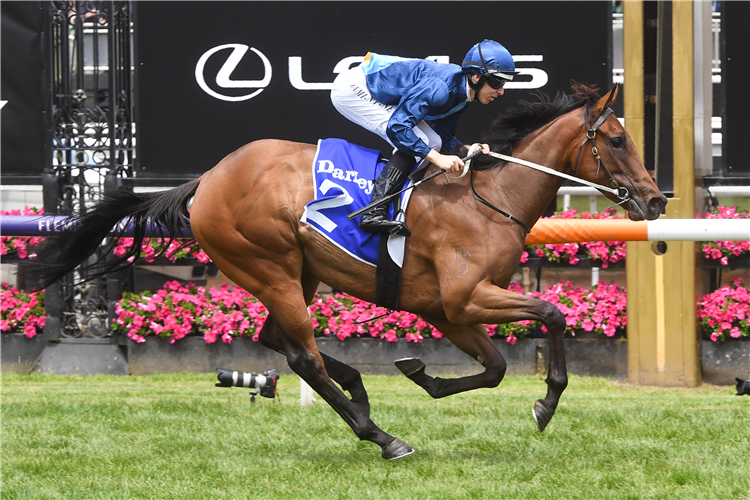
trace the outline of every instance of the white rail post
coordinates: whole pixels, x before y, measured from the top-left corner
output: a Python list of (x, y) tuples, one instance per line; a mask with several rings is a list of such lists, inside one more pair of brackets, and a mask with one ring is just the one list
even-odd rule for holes
[(314, 396), (314, 392), (312, 388), (304, 379), (300, 378), (300, 402), (301, 406), (311, 406), (316, 400)]

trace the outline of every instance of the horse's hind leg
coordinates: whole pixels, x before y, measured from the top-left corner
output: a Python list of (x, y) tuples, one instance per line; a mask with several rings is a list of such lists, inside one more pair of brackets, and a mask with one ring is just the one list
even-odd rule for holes
[(354, 368), (322, 352), (320, 354), (324, 361), (326, 371), (333, 380), (341, 386), (342, 390), (350, 392), (351, 397), (351, 401), (364, 415), (369, 417), (370, 413), (370, 406), (368, 396), (365, 388), (363, 384), (360, 372)]
[[(324, 362), (326, 372), (334, 381), (340, 385), (343, 390), (350, 393), (352, 402), (364, 415), (369, 417), (370, 411), (370, 407), (367, 393), (362, 381), (361, 374), (355, 369), (344, 363), (339, 361), (332, 357), (321, 352), (320, 354)], [(262, 345), (281, 354), (286, 356), (283, 339), (284, 335), (278, 323), (273, 316), (269, 315), (266, 320), (259, 334), (259, 340)]]
[(489, 388), (496, 387), (503, 379), (507, 366), (505, 361), (494, 345), (485, 328), (481, 325), (464, 326), (452, 324), (444, 320), (434, 320), (427, 320), (436, 327), (457, 347), (483, 365), (485, 369), (481, 374), (449, 379), (428, 376), (425, 372), (425, 365), (420, 359), (412, 358), (396, 361), (396, 366), (408, 377), (424, 389), (434, 398), (440, 398), (479, 388)]
[(303, 378), (347, 423), (361, 440), (369, 440), (381, 446), (383, 459), (396, 459), (414, 452), (409, 445), (379, 429), (342, 391), (329, 377), (325, 369), (325, 363), (317, 348), (313, 335), (312, 324), (301, 294), (297, 306), (287, 303), (290, 297), (286, 296), (282, 301), (269, 297), (261, 298), (280, 325), (285, 337), (283, 345), (290, 368)]
[[(326, 371), (331, 378), (340, 385), (343, 390), (349, 392), (351, 396), (351, 401), (369, 418), (370, 407), (367, 393), (360, 374), (357, 370), (342, 362), (321, 352), (320, 354), (323, 359)], [(269, 314), (259, 334), (259, 340), (265, 347), (285, 355), (283, 344), (284, 334), (275, 318)], [(302, 281), (303, 291), (306, 304), (311, 304), (319, 283), (317, 279), (305, 272)]]
[[(287, 267), (265, 259), (262, 266), (254, 262), (253, 275), (226, 261), (222, 263), (226, 273), (233, 281), (252, 293), (265, 305), (273, 319), (266, 335), (266, 341), (274, 349), (285, 354), (290, 368), (302, 378), (339, 414), (361, 440), (369, 440), (381, 446), (383, 459), (396, 459), (413, 453), (413, 448), (401, 440), (383, 431), (351, 401), (331, 379), (325, 369), (325, 362), (317, 347), (304, 293), (300, 281), (301, 270), (294, 269), (292, 265)], [(283, 262), (303, 262), (301, 254), (297, 259), (289, 259)]]

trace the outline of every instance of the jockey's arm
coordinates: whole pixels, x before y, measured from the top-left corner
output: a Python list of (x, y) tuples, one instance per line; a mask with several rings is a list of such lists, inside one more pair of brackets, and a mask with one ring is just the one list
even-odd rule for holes
[[(392, 115), (387, 128), (387, 134), (391, 141), (400, 151), (427, 159), (441, 169), (454, 173), (461, 172), (465, 165), (457, 155), (444, 155), (434, 150), (415, 134), (412, 129), (418, 123), (423, 120), (432, 106), (438, 105), (447, 98), (447, 90), (425, 85), (421, 88), (415, 88), (409, 95), (405, 96)], [(450, 116), (434, 122), (439, 123), (437, 132), (441, 137), (446, 136), (458, 145), (462, 144), (449, 132), (449, 128), (455, 130), (458, 116)], [(489, 153), (489, 147), (483, 144), (484, 153)]]
[(422, 85), (415, 88), (403, 97), (392, 114), (387, 125), (386, 134), (392, 143), (398, 150), (411, 155), (426, 158), (432, 148), (427, 144), (414, 132), (413, 128), (427, 116), (430, 109), (443, 103), (447, 97), (447, 90), (436, 86)]
[(456, 112), (445, 117), (428, 122), (431, 127), (442, 139), (442, 146), (441, 151), (451, 152), (455, 152), (462, 148), (468, 148), (460, 140), (455, 137), (458, 121), (463, 114), (466, 108), (464, 108)]

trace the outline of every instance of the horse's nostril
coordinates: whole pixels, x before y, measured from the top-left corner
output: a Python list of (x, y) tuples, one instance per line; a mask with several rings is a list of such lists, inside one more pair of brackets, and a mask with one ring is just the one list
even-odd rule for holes
[(667, 202), (666, 198), (657, 196), (653, 196), (649, 201), (649, 211), (652, 213), (663, 213), (664, 207), (666, 206)]
[(650, 199), (649, 204), (654, 208), (661, 208), (665, 207), (667, 203), (667, 199), (663, 197), (655, 196)]

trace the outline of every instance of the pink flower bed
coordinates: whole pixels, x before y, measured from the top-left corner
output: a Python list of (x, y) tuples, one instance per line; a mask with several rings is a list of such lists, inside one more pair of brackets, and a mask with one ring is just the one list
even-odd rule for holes
[[(574, 336), (576, 331), (582, 331), (593, 332), (611, 337), (617, 333), (618, 329), (623, 333), (627, 323), (626, 308), (627, 302), (626, 289), (614, 283), (609, 285), (600, 280), (592, 289), (585, 289), (579, 286), (575, 286), (568, 282), (562, 282), (546, 287), (543, 292), (533, 292), (527, 295), (555, 304), (566, 318), (567, 332)], [(507, 325), (499, 325), (497, 329), (516, 328), (518, 324), (528, 330), (512, 332), (515, 336), (522, 336), (529, 333), (530, 328), (541, 325), (532, 321), (523, 321)], [(520, 294), (520, 286), (514, 283), (508, 288)], [(546, 331), (546, 327), (542, 327), (542, 331)]]
[(698, 315), (705, 330), (709, 334), (712, 341), (723, 340), (730, 338), (749, 337), (750, 305), (750, 294), (742, 279), (738, 277), (725, 286), (718, 289), (712, 293), (702, 297), (698, 304)]
[[(231, 288), (227, 285), (209, 290), (192, 284), (182, 285), (173, 280), (155, 293), (134, 294), (126, 292), (116, 307), (117, 317), (113, 326), (114, 331), (125, 333), (135, 342), (144, 342), (147, 336), (159, 336), (173, 343), (189, 334), (202, 335), (208, 344), (220, 339), (229, 344), (235, 336), (250, 337), (256, 341), (267, 316), (267, 310), (257, 299), (239, 287)], [(392, 342), (402, 338), (410, 342), (420, 342), (427, 338), (442, 338), (442, 333), (415, 315), (405, 312), (391, 312), (346, 294), (337, 294), (328, 296), (316, 296), (309, 308), (312, 323), (317, 336), (332, 336), (342, 340), (350, 338), (377, 338)], [(555, 304), (565, 316), (568, 333), (574, 336), (576, 332), (587, 331), (611, 337), (624, 332), (627, 324), (625, 287), (601, 282), (588, 290), (565, 281), (548, 287), (542, 292), (534, 292), (529, 295)], [(740, 278), (726, 286), (702, 297), (698, 304), (698, 316), (714, 341), (748, 336), (748, 319), (750, 315), (750, 293)], [(44, 327), (44, 292), (25, 294), (3, 283), (0, 329), (4, 332), (21, 329), (30, 338)], [(516, 323), (497, 325), (485, 325), (490, 336), (504, 337), (510, 345), (531, 333), (534, 328), (546, 329), (534, 321), (521, 321)], [(512, 282), (508, 290), (521, 294), (521, 286)], [(385, 315), (363, 323), (357, 322)]]
[(0, 286), (0, 331), (5, 332), (21, 329), (28, 338), (32, 338), (43, 329), (46, 319), (44, 304), (44, 292), (25, 293), (3, 282)]
[[(343, 293), (328, 296), (316, 296), (309, 308), (312, 323), (317, 335), (324, 336), (334, 336), (342, 341), (348, 338), (379, 338), (392, 342), (402, 338), (412, 342), (421, 342), (425, 337), (442, 338), (442, 333), (412, 313), (391, 311)], [(366, 320), (378, 317), (372, 321)]]
[(251, 336), (255, 341), (267, 315), (265, 307), (256, 299), (239, 287), (230, 290), (228, 285), (224, 285), (219, 289), (213, 288), (209, 291), (192, 284), (182, 285), (175, 281), (165, 284), (164, 288), (154, 294), (148, 293), (141, 295), (126, 292), (116, 306), (117, 317), (113, 329), (127, 334), (129, 338), (139, 343), (144, 342), (146, 336), (157, 335), (173, 343), (191, 333), (202, 333), (206, 343), (214, 343), (220, 337), (224, 343), (231, 343), (234, 336)]
[[(202, 287), (171, 282), (154, 294), (137, 295), (127, 292), (117, 306), (116, 330), (123, 332), (136, 342), (144, 342), (147, 336), (154, 335), (169, 339), (171, 343), (191, 333), (202, 334), (206, 342), (213, 343), (219, 338), (228, 343), (236, 336), (252, 337), (255, 341), (267, 315), (267, 310), (259, 301), (239, 287), (231, 288), (227, 285), (207, 291)], [(377, 338), (392, 342), (402, 338), (409, 342), (420, 342), (427, 338), (439, 338), (443, 336), (438, 330), (416, 315), (406, 312), (394, 312), (345, 294), (316, 296), (309, 308), (312, 324), (318, 337), (332, 336), (342, 340), (350, 338)], [(569, 331), (574, 335), (576, 329), (613, 336), (617, 329), (625, 326), (625, 290), (617, 285), (600, 284), (589, 291), (566, 282), (549, 287), (542, 293), (534, 293), (530, 295), (556, 304), (565, 315)], [(511, 344), (527, 335), (538, 325), (532, 321), (522, 321), (516, 323), (501, 325), (486, 325), (490, 336), (502, 336)], [(509, 290), (522, 294), (520, 285), (512, 283)]]
[[(724, 267), (729, 265), (728, 259), (731, 257), (737, 257), (750, 252), (750, 241), (714, 241), (712, 242), (703, 242), (701, 246), (704, 258), (708, 259), (719, 260)], [(706, 214), (706, 219), (745, 219), (750, 218), (750, 212), (738, 212), (735, 207), (717, 207), (711, 212)]]

